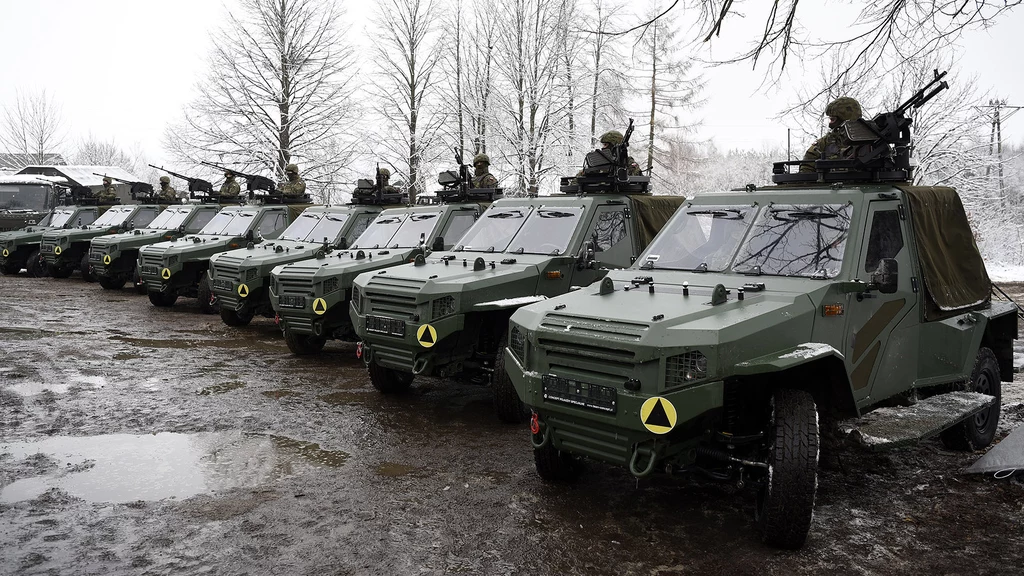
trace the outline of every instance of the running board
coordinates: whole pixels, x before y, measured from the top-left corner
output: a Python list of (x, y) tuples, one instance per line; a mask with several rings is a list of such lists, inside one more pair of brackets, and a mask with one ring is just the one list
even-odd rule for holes
[(975, 392), (957, 391), (932, 396), (905, 407), (887, 407), (877, 409), (860, 418), (839, 422), (839, 432), (856, 443), (872, 450), (885, 450), (907, 445), (933, 436), (991, 406), (996, 397)]

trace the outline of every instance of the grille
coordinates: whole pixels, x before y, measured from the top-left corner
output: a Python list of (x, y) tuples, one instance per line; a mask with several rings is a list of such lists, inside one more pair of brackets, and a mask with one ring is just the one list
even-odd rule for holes
[(511, 350), (521, 362), (525, 362), (525, 350), (526, 340), (524, 335), (518, 326), (514, 326), (511, 331), (509, 343), (509, 346)]
[(384, 313), (402, 315), (411, 318), (417, 314), (416, 295), (420, 289), (426, 282), (421, 280), (388, 277), (384, 275), (375, 275), (370, 279), (363, 295), (368, 299), (369, 313)]
[(339, 290), (340, 282), (337, 277), (332, 277), (324, 280), (323, 285), (323, 294), (331, 294)]
[(140, 259), (143, 266), (152, 266), (158, 268), (162, 266), (163, 262), (162, 256), (160, 255), (143, 254)]
[(671, 387), (689, 384), (707, 378), (707, 357), (697, 350), (667, 358), (665, 382), (666, 387)]
[(633, 323), (582, 318), (552, 313), (543, 318), (540, 328), (560, 333), (569, 332), (577, 336), (588, 336), (598, 339), (619, 342), (639, 342), (650, 327), (646, 324)]
[(455, 313), (455, 300), (453, 296), (449, 295), (432, 301), (432, 308), (431, 319), (439, 319), (451, 315)]
[[(352, 305), (357, 312), (361, 312), (361, 293), (357, 287), (353, 287), (351, 299)], [(325, 284), (326, 287), (326, 281)]]
[(282, 295), (286, 294), (299, 295), (312, 295), (313, 291), (313, 277), (316, 272), (316, 268), (307, 268), (295, 266), (289, 266), (285, 271), (285, 273), (275, 276), (277, 283), (278, 294)]
[(173, 255), (168, 258), (167, 264), (168, 262), (168, 266), (172, 266), (178, 263), (179, 261), (179, 256), (177, 255)]
[(89, 254), (89, 262), (102, 262), (104, 254), (105, 254), (105, 250), (101, 249), (92, 249)]
[(258, 274), (258, 270), (255, 268), (251, 268), (246, 271), (246, 281), (250, 281), (256, 278)]

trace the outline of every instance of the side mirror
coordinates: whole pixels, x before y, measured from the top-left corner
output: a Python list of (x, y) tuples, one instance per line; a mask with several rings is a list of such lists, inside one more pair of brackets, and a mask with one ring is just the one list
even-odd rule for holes
[(342, 250), (344, 250), (348, 248), (348, 242), (346, 237), (342, 237), (338, 243), (338, 248)]
[(879, 263), (877, 269), (871, 276), (871, 287), (884, 294), (896, 293), (898, 286), (898, 261), (892, 258), (883, 258)]
[(435, 252), (442, 251), (444, 250), (444, 238), (441, 236), (439, 236), (434, 239), (431, 250)]
[(589, 269), (594, 267), (595, 261), (595, 246), (592, 240), (587, 240), (580, 249), (577, 255), (576, 268), (579, 270)]
[(253, 230), (248, 230), (245, 236), (245, 240), (248, 242), (253, 242), (254, 240), (254, 234)]

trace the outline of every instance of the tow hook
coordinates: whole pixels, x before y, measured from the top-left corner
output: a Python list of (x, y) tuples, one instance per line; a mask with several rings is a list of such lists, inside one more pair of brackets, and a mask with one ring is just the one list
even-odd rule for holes
[(363, 344), (362, 342), (358, 342), (356, 346), (356, 355), (357, 359), (361, 359), (363, 355)]
[[(640, 478), (646, 477), (652, 473), (657, 458), (653, 449), (647, 448), (637, 447), (634, 451), (629, 464), (629, 470), (635, 477)], [(638, 466), (641, 455), (646, 455), (648, 459), (646, 466), (642, 471)]]
[(539, 415), (535, 412), (533, 412), (531, 418), (530, 424), (531, 434), (531, 443), (534, 449), (539, 449), (543, 448), (549, 444), (551, 429), (540, 422)]

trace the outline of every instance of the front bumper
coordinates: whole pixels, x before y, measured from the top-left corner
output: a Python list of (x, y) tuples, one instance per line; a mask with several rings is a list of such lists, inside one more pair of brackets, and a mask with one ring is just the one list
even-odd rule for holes
[(350, 316), (356, 332), (363, 342), (364, 362), (372, 362), (382, 366), (414, 374), (446, 376), (459, 372), (458, 366), (450, 367), (460, 334), (465, 326), (465, 315), (457, 314), (426, 322), (393, 318), (376, 315), (361, 315), (353, 311)]

